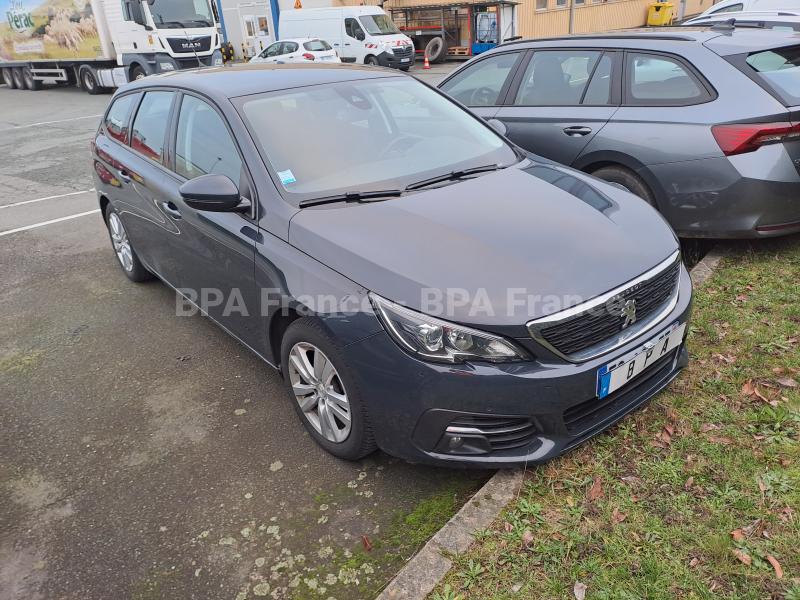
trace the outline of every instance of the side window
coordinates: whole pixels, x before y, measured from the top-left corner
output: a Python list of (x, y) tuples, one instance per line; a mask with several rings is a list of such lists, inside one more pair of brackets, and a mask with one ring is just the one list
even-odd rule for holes
[(635, 104), (683, 104), (698, 103), (708, 99), (708, 94), (686, 68), (676, 59), (648, 54), (629, 53), (627, 57), (627, 94), (629, 102)]
[(355, 18), (345, 18), (345, 33), (350, 37), (360, 40), (364, 40), (365, 36), (363, 31), (361, 27)]
[(733, 4), (713, 11), (708, 14), (718, 14), (732, 12), (738, 12), (743, 10), (743, 4), (739, 3), (737, 4)]
[(239, 186), (242, 167), (240, 156), (228, 130), (219, 114), (205, 102), (189, 95), (183, 97), (179, 118), (176, 144), (175, 171), (185, 178), (190, 179), (207, 174), (221, 174), (226, 176)]
[(282, 54), (289, 54), (295, 52), (298, 48), (298, 44), (294, 42), (284, 42), (282, 50)]
[(500, 93), (519, 56), (520, 52), (513, 52), (495, 55), (477, 62), (468, 67), (447, 81), (440, 89), (469, 107), (492, 106), (498, 103)]
[(174, 94), (166, 91), (146, 92), (134, 119), (130, 144), (133, 149), (153, 160), (160, 162), (163, 156), (165, 137), (169, 115)]
[(567, 106), (580, 104), (590, 78), (601, 55), (601, 51), (585, 50), (565, 51), (539, 51), (535, 52), (527, 67), (514, 103), (525, 106)]
[(121, 97), (114, 101), (107, 114), (105, 121), (106, 131), (110, 137), (124, 144), (127, 143), (128, 126), (130, 113), (135, 103), (139, 96), (138, 94), (130, 94)]
[(595, 69), (590, 82), (584, 94), (582, 104), (587, 105), (606, 105), (611, 103), (611, 88), (612, 76), (613, 54), (604, 54), (597, 65)]

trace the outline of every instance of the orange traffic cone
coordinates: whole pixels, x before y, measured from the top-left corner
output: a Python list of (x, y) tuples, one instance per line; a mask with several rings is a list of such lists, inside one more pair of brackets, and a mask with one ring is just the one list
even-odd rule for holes
[(424, 60), (423, 69), (431, 69), (431, 68), (427, 54), (426, 52), (424, 55)]

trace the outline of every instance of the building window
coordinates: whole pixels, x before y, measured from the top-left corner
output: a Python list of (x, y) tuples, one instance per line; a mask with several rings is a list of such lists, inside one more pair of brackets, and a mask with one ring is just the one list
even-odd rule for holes
[(547, 9), (548, 5), (548, 0), (536, 0), (536, 4), (535, 6), (536, 10), (543, 10)]
[(567, 6), (567, 0), (556, 0), (556, 7), (558, 7), (562, 8)]

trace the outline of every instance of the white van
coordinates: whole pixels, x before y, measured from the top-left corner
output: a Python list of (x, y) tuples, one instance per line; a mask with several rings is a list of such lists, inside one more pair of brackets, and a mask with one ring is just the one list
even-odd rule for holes
[(796, 10), (800, 9), (800, 0), (723, 0), (714, 4), (709, 8), (696, 16), (703, 17), (710, 15), (730, 12), (753, 11), (768, 11), (785, 9), (790, 10)]
[(352, 6), (346, 7), (303, 9), (281, 11), (278, 32), (281, 38), (317, 38), (327, 41), (337, 52), (343, 62), (386, 66), (407, 70), (414, 64), (414, 47), (410, 38), (401, 33), (389, 16), (379, 6)]

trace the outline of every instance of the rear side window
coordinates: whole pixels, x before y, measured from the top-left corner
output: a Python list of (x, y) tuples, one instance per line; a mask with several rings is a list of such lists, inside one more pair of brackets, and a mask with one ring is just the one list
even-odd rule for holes
[(738, 12), (743, 10), (743, 4), (737, 3), (710, 12), (709, 14), (719, 14), (731, 12)]
[(304, 49), (308, 51), (327, 51), (331, 50), (331, 46), (325, 41), (321, 40), (312, 40), (304, 43)]
[(180, 112), (176, 144), (175, 171), (188, 180), (206, 174), (220, 174), (225, 175), (238, 185), (240, 181), (242, 163), (236, 146), (227, 127), (218, 113), (208, 103), (188, 95), (183, 98)]
[(123, 143), (127, 143), (128, 126), (130, 113), (139, 94), (130, 94), (121, 97), (114, 101), (107, 114), (105, 121), (105, 125), (108, 135), (112, 138)]
[(146, 93), (137, 112), (133, 125), (130, 145), (136, 151), (153, 160), (160, 162), (162, 158), (169, 115), (174, 94), (172, 92), (156, 91)]
[(701, 103), (711, 99), (710, 94), (685, 65), (678, 60), (666, 56), (640, 53), (628, 53), (626, 66), (627, 70), (627, 100), (629, 104), (650, 105), (684, 105)]
[(757, 73), (757, 77), (768, 84), (779, 96), (784, 104), (791, 106), (800, 104), (800, 46), (781, 48), (755, 53), (748, 56), (746, 60), (747, 65)]
[[(588, 50), (562, 51), (539, 51), (535, 52), (527, 67), (515, 100), (515, 105), (532, 106), (567, 106), (580, 104), (588, 85), (602, 54), (601, 51)], [(606, 90), (604, 103), (608, 101), (610, 82), (605, 80)], [(592, 95), (603, 97), (603, 89), (598, 89)], [(610, 57), (605, 66), (610, 74)], [(602, 88), (603, 84), (602, 78), (597, 84), (598, 88)]]
[(474, 63), (450, 79), (441, 86), (442, 90), (466, 105), (475, 107), (484, 106), (492, 106), (498, 104), (500, 93), (507, 79), (519, 56), (519, 52), (498, 54)]

